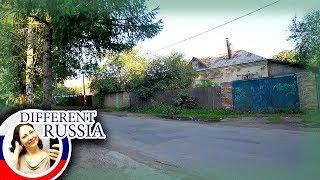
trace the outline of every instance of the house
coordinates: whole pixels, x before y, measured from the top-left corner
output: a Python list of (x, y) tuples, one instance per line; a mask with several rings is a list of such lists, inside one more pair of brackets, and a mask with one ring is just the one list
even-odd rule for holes
[(258, 78), (266, 77), (281, 76), (296, 73), (304, 70), (296, 65), (286, 62), (282, 62), (278, 60), (272, 59), (268, 59), (258, 55), (242, 50), (233, 51), (232, 47), (227, 38), (226, 40), (227, 44), (227, 53), (219, 55), (215, 57), (200, 58), (194, 57), (190, 60), (189, 64), (197, 71), (199, 75), (195, 83), (199, 82), (201, 80), (208, 79), (219, 84), (223, 82), (229, 82), (237, 80), (251, 79)]

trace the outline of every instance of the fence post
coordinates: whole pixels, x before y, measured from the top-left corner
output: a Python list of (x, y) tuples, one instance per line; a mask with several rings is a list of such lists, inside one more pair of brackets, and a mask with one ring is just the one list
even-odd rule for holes
[(221, 100), (222, 108), (230, 110), (234, 109), (233, 108), (233, 102), (232, 87), (232, 83), (230, 82), (223, 82), (225, 83), (221, 83)]
[(317, 111), (319, 106), (318, 96), (317, 83), (316, 75), (310, 72), (303, 72), (297, 74), (298, 87), (299, 91), (300, 109), (303, 111)]

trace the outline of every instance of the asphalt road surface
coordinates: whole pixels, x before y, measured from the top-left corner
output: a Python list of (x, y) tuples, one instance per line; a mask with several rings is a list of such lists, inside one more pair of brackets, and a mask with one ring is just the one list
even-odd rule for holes
[(203, 123), (168, 120), (150, 117), (120, 116), (100, 113), (100, 121), (106, 129), (108, 136), (108, 141), (100, 141), (84, 142), (80, 141), (73, 143), (73, 156), (69, 166), (61, 179), (160, 179), (235, 179), (254, 180), (261, 179), (298, 180), (320, 179), (320, 132), (297, 131), (276, 129), (268, 129), (226, 126), (215, 123), (211, 124)]

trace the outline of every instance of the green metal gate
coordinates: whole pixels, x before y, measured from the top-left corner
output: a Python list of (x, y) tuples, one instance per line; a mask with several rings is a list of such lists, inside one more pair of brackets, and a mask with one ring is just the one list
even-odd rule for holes
[(249, 111), (256, 112), (267, 112), (281, 110), (291, 110), (298, 111), (300, 108), (298, 88), (296, 75), (288, 75), (290, 76), (276, 77), (271, 77), (258, 79), (246, 80), (234, 81), (232, 82), (233, 92), (233, 105), (235, 110)]

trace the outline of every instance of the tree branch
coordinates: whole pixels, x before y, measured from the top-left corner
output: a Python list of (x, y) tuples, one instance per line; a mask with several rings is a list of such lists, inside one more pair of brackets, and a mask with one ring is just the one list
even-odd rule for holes
[(47, 25), (48, 26), (50, 26), (50, 23), (43, 19), (37, 16), (33, 15), (32, 16), (29, 12), (28, 16), (33, 18), (38, 21)]

